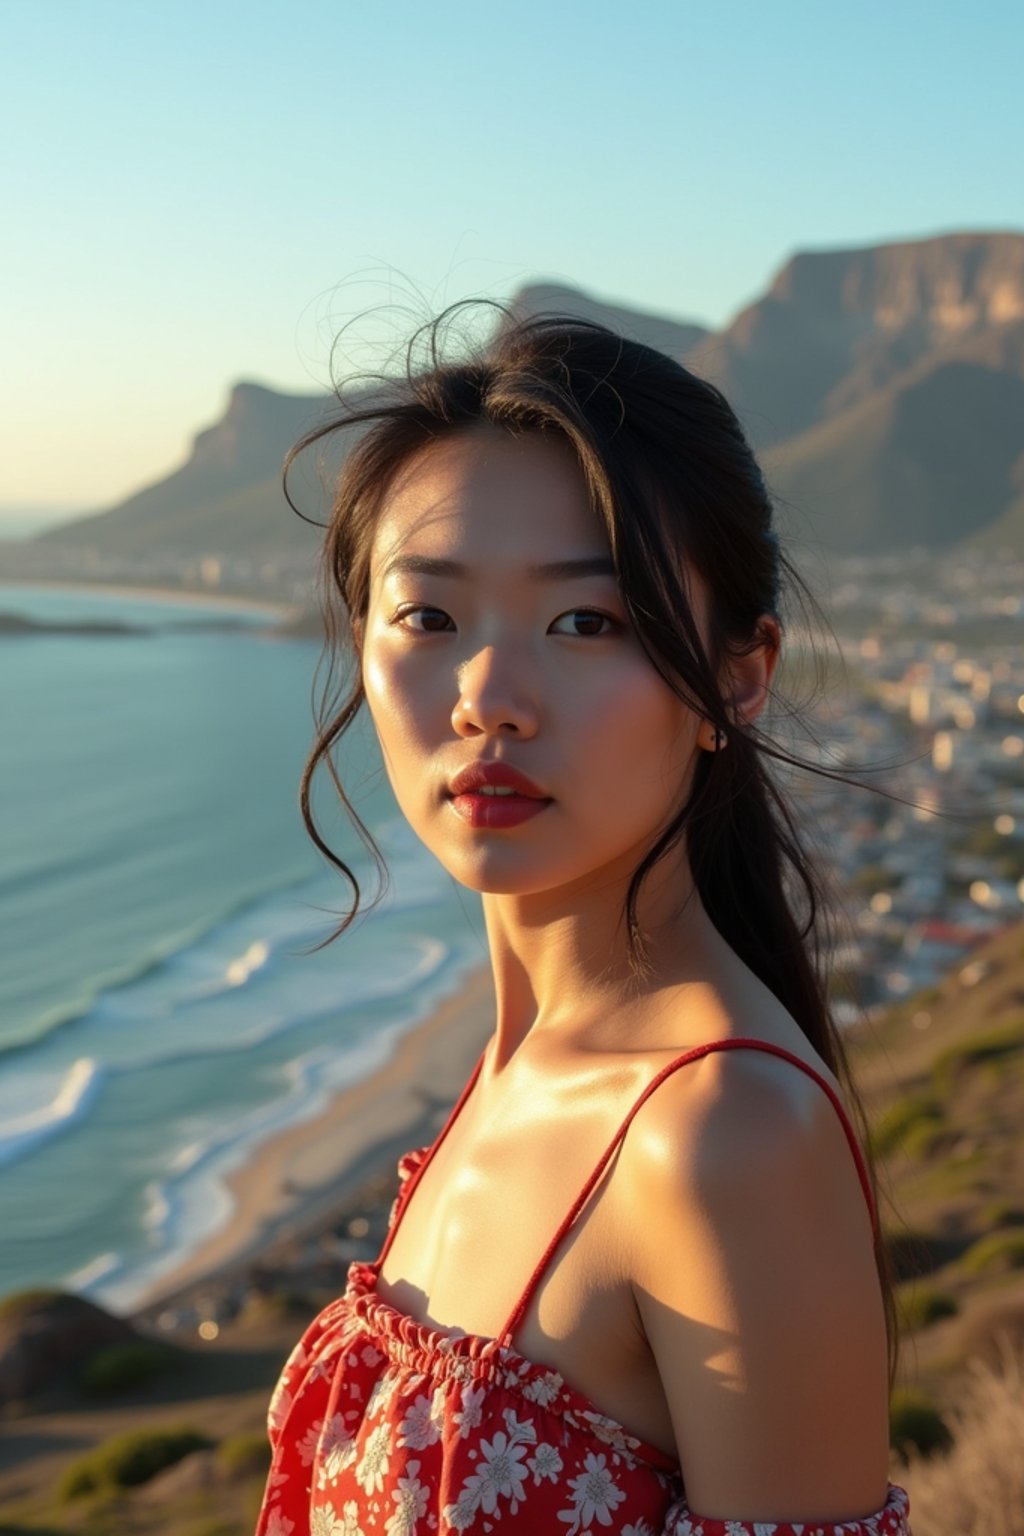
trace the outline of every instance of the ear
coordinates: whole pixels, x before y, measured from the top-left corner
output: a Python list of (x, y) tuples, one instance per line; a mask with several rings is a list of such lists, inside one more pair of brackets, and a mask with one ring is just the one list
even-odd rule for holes
[(780, 651), (781, 633), (777, 620), (769, 615), (763, 615), (756, 626), (757, 642), (748, 653), (737, 656), (730, 656), (726, 665), (726, 685), (724, 690), (732, 717), (737, 721), (749, 724), (756, 720), (765, 705)]

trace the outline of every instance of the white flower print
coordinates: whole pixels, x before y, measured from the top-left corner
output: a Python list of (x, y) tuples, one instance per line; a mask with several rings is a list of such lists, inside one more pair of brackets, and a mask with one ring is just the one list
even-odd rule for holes
[(503, 1411), (503, 1415), (510, 1444), (537, 1444), (537, 1433), (532, 1419), (517, 1420), (514, 1409), (507, 1408)]
[[(537, 1444), (536, 1453), (529, 1458), (527, 1464), (533, 1475), (534, 1484), (538, 1486), (545, 1477), (555, 1484), (564, 1465), (561, 1456), (555, 1447), (545, 1443)], [(653, 1536), (653, 1532), (642, 1532), (638, 1529), (633, 1536)], [(625, 1531), (622, 1536), (628, 1536)]]
[(443, 1413), (437, 1413), (439, 1394), (435, 1391), (432, 1398), (422, 1394), (417, 1396), (403, 1418), (398, 1439), (398, 1445), (421, 1451), (440, 1440), (443, 1425)]
[(265, 1536), (290, 1536), (295, 1529), (295, 1523), (276, 1509), (271, 1514), (266, 1529)]
[(310, 1466), (313, 1460), (317, 1450), (323, 1425), (323, 1419), (317, 1419), (295, 1445), (301, 1462), (304, 1467)]
[(397, 1478), (397, 1486), (391, 1493), (397, 1507), (388, 1517), (386, 1524), (386, 1536), (415, 1536), (417, 1520), (425, 1514), (429, 1495), (428, 1486), (418, 1480), (419, 1460), (410, 1460), (407, 1464), (407, 1475)]
[(462, 1489), (456, 1503), (444, 1507), (443, 1515), (448, 1530), (464, 1531), (474, 1524), (479, 1507), (479, 1499), (475, 1491), (466, 1485)]
[(559, 1511), (558, 1518), (570, 1524), (570, 1536), (591, 1524), (595, 1517), (604, 1526), (612, 1524), (612, 1512), (626, 1497), (625, 1492), (616, 1485), (609, 1469), (605, 1455), (587, 1452), (584, 1459), (584, 1472), (569, 1480), (573, 1509)]
[(364, 1366), (371, 1368), (378, 1364), (385, 1358), (373, 1345), (366, 1344), (360, 1352), (360, 1357)]
[(345, 1426), (341, 1414), (335, 1414), (323, 1427), (317, 1451), (319, 1476), (318, 1485), (322, 1489), (326, 1482), (335, 1482), (344, 1470), (350, 1466), (356, 1455), (355, 1439)]
[(528, 1399), (549, 1408), (562, 1392), (564, 1384), (563, 1379), (557, 1372), (549, 1371), (527, 1383), (523, 1388), (523, 1395)]
[(293, 1396), (285, 1384), (285, 1379), (283, 1375), (279, 1380), (272, 1394), (268, 1410), (268, 1425), (272, 1436), (281, 1429), (293, 1404)]
[(621, 1536), (654, 1536), (653, 1529), (646, 1520), (641, 1519), (634, 1524), (632, 1522), (624, 1527), (621, 1532)]
[(328, 1355), (317, 1360), (312, 1367), (307, 1377), (306, 1384), (311, 1385), (320, 1380), (331, 1376), (333, 1372), (332, 1356)]
[(512, 1443), (504, 1432), (498, 1430), (490, 1441), (482, 1437), (480, 1442), (481, 1457), (477, 1464), (477, 1471), (465, 1480), (464, 1489), (473, 1493), (485, 1513), (495, 1513), (498, 1497), (509, 1498), (511, 1513), (517, 1513), (518, 1501), (524, 1498), (528, 1468), (520, 1463), (527, 1452), (524, 1445)]
[(325, 1506), (310, 1509), (310, 1517), (309, 1536), (344, 1536), (344, 1529), (342, 1523), (335, 1515), (331, 1509)]
[(356, 1477), (366, 1494), (382, 1491), (384, 1477), (388, 1471), (390, 1459), (390, 1430), (386, 1422), (377, 1426), (370, 1435), (361, 1461), (356, 1470)]
[(358, 1522), (358, 1509), (356, 1501), (348, 1499), (343, 1506), (342, 1512), (343, 1518), (343, 1524), (341, 1528), (341, 1536), (364, 1536), (364, 1533)]
[(366, 1403), (364, 1412), (366, 1417), (373, 1417), (381, 1412), (394, 1396), (399, 1384), (399, 1378), (394, 1371), (385, 1371), (375, 1382)]
[(582, 1416), (590, 1426), (596, 1437), (620, 1451), (630, 1452), (638, 1448), (640, 1443), (636, 1437), (629, 1434), (612, 1418), (589, 1410), (584, 1410)]
[(454, 1422), (459, 1425), (460, 1438), (465, 1438), (480, 1425), (482, 1417), (482, 1405), (486, 1396), (486, 1388), (467, 1385), (463, 1387), (461, 1398), (462, 1402), (462, 1411), (456, 1411), (453, 1416)]

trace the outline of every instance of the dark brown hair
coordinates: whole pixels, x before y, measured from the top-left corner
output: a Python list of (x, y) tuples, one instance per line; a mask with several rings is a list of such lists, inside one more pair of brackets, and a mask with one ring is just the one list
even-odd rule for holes
[[(595, 510), (605, 527), (625, 606), (639, 642), (666, 683), (702, 716), (728, 733), (727, 750), (700, 754), (690, 796), (632, 874), (624, 912), (630, 961), (639, 973), (648, 962), (637, 915), (638, 894), (647, 875), (684, 834), (694, 882), (710, 918), (740, 959), (771, 989), (839, 1080), (859, 1127), (877, 1207), (878, 1185), (863, 1108), (828, 1001), (829, 916), (820, 876), (802, 847), (793, 812), (775, 776), (772, 760), (852, 783), (845, 775), (797, 757), (752, 725), (732, 719), (718, 684), (722, 663), (765, 642), (757, 622), (766, 614), (782, 623), (784, 594), (814, 615), (818, 605), (780, 546), (766, 482), (734, 411), (719, 390), (660, 352), (595, 324), (557, 316), (519, 320), (499, 307), (500, 323), (490, 341), (446, 362), (441, 344), (453, 314), (448, 310), (413, 339), (427, 348), (424, 364), (413, 367), (413, 344), (401, 379), (381, 379), (300, 440), (287, 459), (285, 477), (297, 454), (347, 428), (355, 438), (338, 477), (320, 565), (329, 657), (355, 657), (357, 630), (367, 611), (372, 538), (390, 483), (412, 456), (440, 438), (488, 426), (511, 434), (552, 433), (567, 442), (577, 458)], [(299, 801), (312, 841), (351, 883), (354, 903), (330, 939), (347, 929), (361, 906), (355, 873), (325, 844), (312, 813), (309, 787), (322, 764), (386, 880), (382, 857), (345, 793), (331, 754), (365, 698), (356, 664), (345, 697), (322, 698), (318, 736), (304, 770)], [(879, 1235), (875, 1248), (886, 1318), (890, 1391), (895, 1378), (899, 1345), (890, 1257)], [(705, 652), (689, 601), (684, 574), (688, 565), (701, 574), (709, 593), (709, 647)]]

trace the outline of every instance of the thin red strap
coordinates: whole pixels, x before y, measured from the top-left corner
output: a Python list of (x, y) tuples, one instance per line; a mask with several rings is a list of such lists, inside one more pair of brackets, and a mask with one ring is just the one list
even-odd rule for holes
[(714, 1051), (742, 1048), (763, 1050), (785, 1058), (814, 1078), (830, 1097), (839, 1115), (854, 1157), (869, 1209), (872, 1224), (877, 1236), (877, 1217), (871, 1185), (862, 1151), (840, 1100), (831, 1086), (815, 1069), (786, 1049), (768, 1042), (746, 1037), (738, 1037), (701, 1044), (669, 1063), (653, 1078), (630, 1109), (618, 1131), (595, 1168), (540, 1259), (499, 1338), (507, 1346), (511, 1345), (513, 1336), (524, 1316), (533, 1293), (555, 1252), (586, 1203), (637, 1112), (664, 1080), (681, 1067)]
[(380, 1253), (371, 1267), (378, 1273), (395, 1237), (402, 1218), (414, 1191), (434, 1156), (458, 1117), (478, 1078), (486, 1053), (486, 1045), (440, 1132), (416, 1170), (405, 1182), (400, 1190), (395, 1215)]

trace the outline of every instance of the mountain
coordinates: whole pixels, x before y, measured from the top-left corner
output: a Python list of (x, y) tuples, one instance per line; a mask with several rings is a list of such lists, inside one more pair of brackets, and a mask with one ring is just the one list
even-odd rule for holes
[[(785, 263), (762, 294), (719, 331), (597, 299), (573, 288), (542, 283), (525, 286), (509, 303), (517, 316), (559, 312), (593, 319), (663, 350), (721, 387), (744, 422), (797, 542), (806, 537), (824, 551), (881, 552), (921, 545), (939, 550), (967, 541), (1024, 551), (1024, 233), (966, 232), (856, 249), (798, 252)], [(286, 395), (247, 382), (234, 387), (223, 419), (197, 436), (188, 459), (176, 472), (103, 513), (47, 530), (30, 542), (37, 548), (91, 551), (90, 559), (198, 558), (205, 554), (288, 563), (293, 569), (312, 558), (319, 534), (291, 512), (280, 495), (280, 463), (288, 447), (332, 407), (328, 398)], [(303, 510), (320, 519), (326, 502), (314, 462), (293, 472)]]
[(997, 527), (1004, 529), (1000, 542), (1012, 541), (1010, 510), (1019, 493), (1019, 472), (1024, 463), (1024, 374), (1002, 373), (955, 357), (940, 361), (929, 359), (761, 457), (775, 495), (798, 509), (802, 522), (831, 550), (843, 552), (890, 551), (914, 545), (941, 549)]
[[(756, 444), (762, 448), (785, 440), (876, 393), (925, 360), (956, 356), (979, 346), (995, 368), (1002, 327), (1024, 320), (1024, 233), (963, 233), (860, 249), (799, 253), (785, 263), (764, 296), (741, 311), (722, 333), (709, 335), (683, 358), (688, 366), (717, 384), (747, 423)], [(1022, 362), (1019, 349), (1006, 361), (1019, 374)]]
[(570, 316), (599, 323), (681, 360), (712, 333), (695, 322), (674, 321), (650, 312), (597, 300), (577, 289), (551, 284), (533, 284), (520, 289), (509, 305), (514, 315), (525, 318), (547, 314)]
[(44, 531), (37, 541), (93, 547), (122, 557), (169, 551), (271, 556), (302, 543), (313, 544), (312, 531), (289, 509), (281, 494), (281, 468), (284, 455), (301, 433), (322, 418), (331, 403), (325, 397), (284, 395), (254, 383), (235, 384), (222, 420), (195, 436), (189, 457), (179, 469), (109, 509)]

